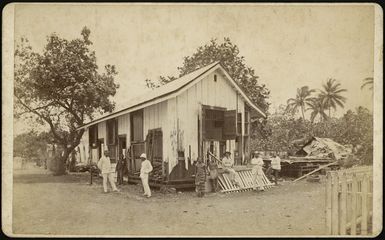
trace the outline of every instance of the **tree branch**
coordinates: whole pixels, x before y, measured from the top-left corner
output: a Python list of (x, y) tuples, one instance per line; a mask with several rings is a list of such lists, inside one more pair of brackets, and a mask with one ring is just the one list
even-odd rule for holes
[(45, 116), (44, 115), (40, 113), (35, 109), (30, 108), (27, 104), (22, 101), (19, 97), (15, 96), (19, 103), (29, 111), (32, 113), (36, 114), (38, 116), (48, 123), (51, 129), (52, 133), (54, 136), (59, 142), (66, 143), (65, 139), (63, 138), (56, 132), (55, 127), (52, 121), (49, 117)]

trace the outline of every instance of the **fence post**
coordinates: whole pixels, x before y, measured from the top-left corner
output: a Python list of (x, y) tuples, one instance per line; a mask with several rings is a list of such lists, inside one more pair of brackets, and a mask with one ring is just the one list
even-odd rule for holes
[(357, 180), (355, 172), (354, 174), (353, 172), (352, 177), (352, 215), (350, 220), (351, 226), (351, 230), (350, 234), (352, 235), (356, 235), (356, 229), (357, 209), (357, 195), (358, 197), (357, 191), (358, 189), (357, 184)]
[(341, 185), (340, 204), (340, 210), (339, 215), (340, 219), (339, 223), (340, 229), (339, 227), (340, 233), (340, 235), (346, 235), (346, 214), (347, 196), (347, 184), (346, 175), (347, 174), (343, 173), (340, 175), (341, 179)]
[(338, 189), (339, 181), (338, 176), (334, 171), (332, 174), (332, 234), (337, 236), (339, 227), (338, 222)]
[(368, 221), (368, 209), (367, 205), (368, 187), (368, 179), (367, 174), (364, 174), (362, 182), (362, 188), (361, 192), (362, 200), (362, 207), (361, 228), (361, 235), (367, 235)]
[(331, 223), (332, 215), (331, 216), (332, 208), (332, 179), (331, 172), (329, 172), (327, 173), (326, 184), (326, 218), (327, 234), (332, 234), (332, 221)]

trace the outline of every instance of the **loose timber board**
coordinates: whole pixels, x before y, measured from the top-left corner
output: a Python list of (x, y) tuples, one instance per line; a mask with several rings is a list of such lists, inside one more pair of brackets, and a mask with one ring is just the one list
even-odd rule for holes
[(229, 178), (227, 173), (220, 173), (218, 177), (219, 183), (220, 188), (221, 186), (221, 192), (227, 193), (230, 192), (240, 192), (253, 190), (254, 187), (260, 189), (264, 186), (264, 189), (268, 189), (272, 187), (274, 184), (269, 181), (265, 174), (262, 175), (262, 181), (257, 180), (256, 185), (257, 186), (254, 186), (253, 179), (253, 175), (251, 171), (251, 169), (243, 169), (241, 170), (237, 170), (236, 173), (235, 180), (238, 182), (239, 186), (236, 186), (232, 184)]

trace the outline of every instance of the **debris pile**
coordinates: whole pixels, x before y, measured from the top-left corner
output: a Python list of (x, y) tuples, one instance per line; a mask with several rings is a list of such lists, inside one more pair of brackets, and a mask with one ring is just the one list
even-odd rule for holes
[(351, 154), (351, 149), (348, 148), (336, 142), (329, 138), (323, 138), (313, 137), (310, 141), (303, 146), (297, 153), (297, 154), (301, 155), (305, 155), (309, 157), (329, 158), (333, 158), (338, 159), (344, 158), (350, 154)]

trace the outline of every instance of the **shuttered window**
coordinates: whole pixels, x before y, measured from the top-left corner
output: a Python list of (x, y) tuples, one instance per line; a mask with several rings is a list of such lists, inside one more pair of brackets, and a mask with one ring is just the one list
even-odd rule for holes
[(224, 111), (220, 110), (212, 109), (204, 109), (203, 120), (203, 138), (206, 140), (221, 140), (223, 137), (224, 117)]
[(96, 125), (89, 127), (89, 145), (96, 148), (97, 147), (98, 133), (97, 125)]
[(224, 122), (223, 135), (225, 140), (231, 140), (236, 138), (236, 110), (230, 110), (224, 112)]
[(107, 144), (110, 145), (116, 145), (117, 141), (117, 137), (118, 129), (117, 119), (110, 119), (112, 120), (107, 120), (106, 126), (107, 134), (106, 132), (107, 138)]
[(138, 141), (142, 141), (144, 140), (143, 133), (143, 110), (139, 110), (134, 112), (130, 114), (131, 122), (131, 141), (137, 142)]
[(207, 106), (202, 109), (202, 136), (204, 140), (219, 141), (235, 139), (236, 135), (236, 110), (231, 110), (227, 111), (223, 108), (216, 108)]
[(237, 135), (242, 135), (242, 115), (241, 113), (237, 113), (237, 126), (236, 124), (237, 128)]
[(245, 131), (244, 135), (249, 135), (250, 133), (250, 113), (247, 111), (245, 111), (245, 121), (244, 128), (245, 126)]
[(149, 130), (146, 139), (146, 149), (147, 159), (152, 162), (153, 170), (150, 175), (152, 179), (162, 180), (164, 176), (163, 169), (163, 146), (162, 133), (161, 129), (151, 129), (153, 130)]

